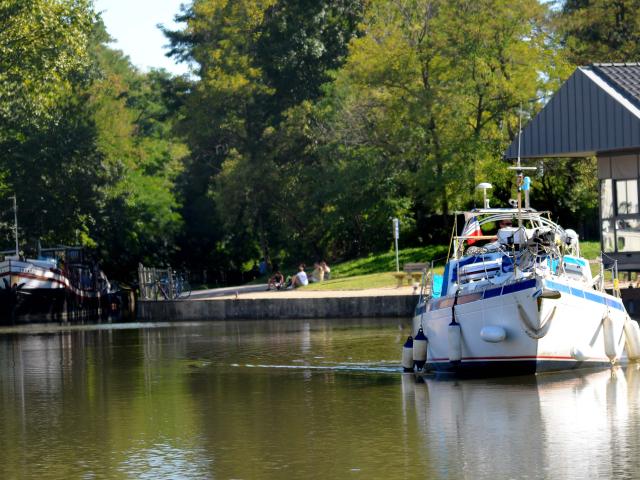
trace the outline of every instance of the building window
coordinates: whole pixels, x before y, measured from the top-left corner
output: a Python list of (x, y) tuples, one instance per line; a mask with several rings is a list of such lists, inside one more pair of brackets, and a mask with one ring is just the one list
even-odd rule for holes
[(601, 183), (601, 193), (600, 197), (601, 211), (601, 219), (608, 219), (614, 217), (614, 205), (613, 194), (612, 179), (604, 179)]
[(640, 219), (635, 219), (625, 218), (616, 220), (616, 244), (618, 252), (640, 252)]
[(632, 180), (620, 180), (616, 181), (616, 198), (617, 214), (620, 215), (638, 214), (638, 183), (636, 178)]
[(603, 252), (611, 253), (616, 251), (615, 234), (614, 222), (615, 214), (613, 190), (613, 179), (602, 179), (600, 186), (601, 223), (602, 245)]
[(601, 221), (602, 235), (602, 248), (605, 253), (611, 253), (615, 252), (615, 235), (612, 223), (609, 219)]

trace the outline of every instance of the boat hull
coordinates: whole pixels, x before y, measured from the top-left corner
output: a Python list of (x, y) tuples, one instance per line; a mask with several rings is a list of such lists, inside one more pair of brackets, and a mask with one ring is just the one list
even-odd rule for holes
[(103, 295), (99, 292), (75, 287), (70, 281), (60, 270), (53, 268), (43, 268), (24, 261), (6, 261), (0, 263), (0, 324), (7, 325), (25, 323), (95, 319), (111, 311), (112, 295)]
[(586, 362), (555, 360), (537, 360), (533, 359), (511, 360), (502, 360), (472, 361), (462, 361), (457, 364), (449, 362), (426, 363), (425, 372), (431, 372), (441, 375), (459, 378), (484, 378), (526, 375), (588, 369), (600, 369), (609, 368), (613, 365), (608, 361), (590, 361)]
[[(456, 299), (452, 296), (429, 301), (424, 307), (419, 306), (413, 322), (413, 333), (422, 325), (429, 341), (425, 369), (449, 375), (483, 377), (530, 374), (566, 370), (609, 367), (613, 363), (626, 363), (625, 340), (623, 329), (627, 315), (620, 300), (604, 293), (558, 281), (545, 281), (541, 279), (530, 279), (463, 295)], [(452, 354), (449, 339), (454, 310), (461, 337), (460, 355)], [(555, 299), (541, 297), (542, 290), (560, 292), (560, 297)], [(496, 336), (495, 331), (502, 332), (502, 336)]]

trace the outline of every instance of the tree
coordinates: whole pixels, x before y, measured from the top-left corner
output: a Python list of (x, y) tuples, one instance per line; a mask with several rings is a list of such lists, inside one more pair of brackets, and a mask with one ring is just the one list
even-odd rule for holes
[(516, 131), (518, 106), (536, 108), (539, 104), (528, 101), (548, 89), (558, 80), (558, 73), (548, 67), (556, 62), (556, 52), (548, 46), (549, 35), (545, 26), (546, 8), (532, 0), (509, 1), (496, 0), (443, 2), (436, 0), (416, 0), (404, 2), (382, 0), (372, 2), (367, 12), (364, 28), (368, 35), (353, 41), (347, 63), (339, 73), (335, 84), (340, 86), (342, 111), (337, 117), (338, 123), (326, 128), (349, 149), (375, 148), (393, 164), (400, 194), (411, 199), (415, 216), (422, 231), (435, 232), (444, 224), (441, 220), (430, 224), (421, 223), (433, 215), (442, 216), (447, 231), (446, 218), (453, 208), (463, 208), (471, 203), (473, 189), (479, 178), (502, 181), (492, 168)]
[(21, 237), (34, 245), (36, 239), (59, 242), (72, 240), (88, 226), (86, 222), (97, 179), (101, 176), (100, 160), (93, 145), (93, 128), (83, 89), (91, 80), (90, 56), (87, 52), (95, 18), (90, 2), (81, 0), (64, 0), (54, 1), (36, 0), (22, 1), (2, 0), (0, 4), (0, 149), (0, 181), (5, 183), (0, 190), (16, 193), (21, 214)]
[(307, 100), (316, 100), (321, 94), (321, 86), (330, 80), (329, 72), (339, 68), (347, 57), (349, 41), (357, 35), (357, 26), (362, 17), (364, 5), (364, 0), (290, 0), (276, 2), (266, 10), (263, 21), (258, 28), (255, 58), (263, 73), (269, 86), (273, 88), (274, 94), (271, 99), (271, 107), (276, 114)]
[(60, 112), (57, 107), (79, 82), (86, 81), (89, 68), (88, 46), (94, 18), (90, 0), (0, 0), (0, 135), (7, 136), (10, 130), (18, 129), (26, 125), (40, 125), (44, 122), (60, 118)]
[(585, 65), (601, 62), (635, 62), (640, 60), (640, 1), (636, 0), (566, 0), (557, 18), (557, 23), (568, 58), (575, 65)]
[[(66, 77), (40, 72), (28, 62), (12, 71), (13, 78), (22, 78), (27, 86), (19, 93), (25, 104), (11, 109), (11, 114), (0, 120), (0, 178), (6, 178), (8, 191), (16, 192), (19, 202), (22, 245), (34, 249), (39, 241), (44, 245), (61, 243), (82, 245), (96, 249), (108, 269), (119, 278), (127, 278), (139, 262), (166, 263), (175, 252), (174, 239), (182, 225), (174, 182), (181, 169), (181, 160), (187, 153), (186, 147), (171, 134), (183, 81), (160, 71), (143, 74), (134, 69), (126, 57), (106, 45), (110, 40), (102, 23), (88, 10), (85, 17), (92, 21), (83, 33), (85, 41), (84, 51), (78, 53), (81, 63), (68, 59), (78, 38), (66, 39), (66, 33), (49, 25), (58, 17), (47, 16), (49, 8), (69, 6), (61, 15), (71, 15), (70, 11), (85, 4), (77, 2), (24, 2), (16, 12), (24, 17), (21, 21), (12, 18), (11, 29), (19, 29), (24, 21), (27, 34), (41, 19), (45, 24), (42, 36), (51, 31), (59, 33), (63, 42), (68, 40), (72, 45), (57, 45), (42, 53), (42, 64), (60, 74), (70, 68)], [(31, 82), (42, 76), (42, 84), (31, 88)], [(61, 18), (59, 22), (73, 24), (73, 18)], [(36, 103), (44, 95), (50, 103)], [(11, 38), (18, 37), (18, 32), (12, 30)]]
[(105, 265), (120, 278), (127, 278), (136, 270), (138, 262), (155, 265), (166, 264), (173, 260), (176, 253), (175, 241), (183, 225), (175, 183), (183, 168), (182, 163), (189, 150), (172, 133), (186, 80), (172, 77), (164, 70), (140, 74), (123, 54), (106, 46), (108, 39), (102, 25), (98, 25), (92, 52), (99, 75), (89, 89), (90, 103), (96, 128), (96, 150), (101, 156), (106, 173), (99, 189), (101, 197), (97, 214), (90, 228), (87, 241), (98, 246)]
[[(196, 62), (200, 78), (186, 101), (184, 111), (189, 112), (180, 128), (188, 140), (192, 153), (183, 177), (184, 191), (187, 248), (212, 265), (226, 262), (230, 269), (240, 269), (242, 264), (260, 255), (268, 257), (285, 244), (290, 252), (299, 242), (295, 232), (303, 229), (291, 216), (291, 202), (284, 202), (281, 193), (284, 180), (300, 184), (307, 178), (295, 165), (308, 165), (304, 143), (280, 134), (280, 122), (296, 115), (286, 112), (304, 100), (318, 97), (321, 84), (329, 79), (328, 70), (339, 66), (344, 59), (348, 42), (354, 33), (360, 2), (254, 1), (230, 2), (203, 0), (196, 2), (178, 18), (188, 25), (181, 32), (168, 32), (175, 57)], [(296, 143), (302, 150), (291, 149)]]

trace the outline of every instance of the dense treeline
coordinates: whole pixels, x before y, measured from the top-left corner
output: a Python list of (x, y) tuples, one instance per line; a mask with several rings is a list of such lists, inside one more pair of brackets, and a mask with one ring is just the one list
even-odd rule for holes
[[(637, 61), (640, 12), (636, 1), (567, 0), (563, 5), (521, 0), (195, 0), (177, 13), (183, 29), (166, 32), (172, 57), (190, 64), (194, 75), (176, 78), (163, 71), (139, 72), (120, 51), (110, 49), (108, 35), (90, 0), (0, 0), (0, 200), (2, 248), (12, 248), (10, 195), (18, 196), (21, 243), (25, 249), (58, 243), (88, 245), (116, 278), (129, 279), (138, 263), (180, 265), (211, 281), (231, 281), (262, 257), (282, 263), (301, 260), (349, 258), (390, 248), (390, 217), (401, 218), (404, 245), (447, 241), (454, 211), (475, 205), (474, 186), (482, 180), (494, 183), (494, 204), (504, 204), (513, 195), (511, 180), (500, 157), (517, 132), (519, 114), (525, 123), (578, 64), (612, 61)], [(544, 175), (534, 181), (532, 200), (537, 208), (549, 208), (588, 237), (596, 237), (597, 197), (594, 161), (544, 161)]]

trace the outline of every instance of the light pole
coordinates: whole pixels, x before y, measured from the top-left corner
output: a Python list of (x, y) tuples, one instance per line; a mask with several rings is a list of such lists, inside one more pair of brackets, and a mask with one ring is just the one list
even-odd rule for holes
[(17, 198), (15, 194), (11, 197), (13, 199), (14, 221), (14, 225), (15, 247), (15, 253), (17, 259), (19, 255), (18, 227), (17, 208)]
[(399, 228), (399, 219), (397, 218), (393, 218), (392, 220), (393, 228), (393, 232), (395, 244), (396, 262), (396, 271), (399, 272), (399, 255), (398, 250)]

